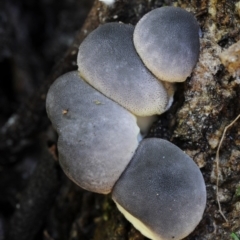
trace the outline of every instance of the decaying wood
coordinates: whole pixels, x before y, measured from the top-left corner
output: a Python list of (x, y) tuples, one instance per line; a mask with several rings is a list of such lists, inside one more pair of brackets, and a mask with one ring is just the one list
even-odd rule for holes
[(240, 113), (230, 124), (225, 127), (220, 141), (218, 145), (218, 146), (216, 154), (215, 162), (216, 166), (216, 176), (217, 174), (216, 181), (216, 198), (218, 203), (219, 211), (222, 216), (225, 220), (227, 223), (228, 221), (223, 212), (222, 211), (221, 205), (219, 197), (219, 153), (225, 136), (228, 129), (232, 127), (238, 120), (240, 117)]
[(22, 196), (21, 201), (18, 206), (16, 211), (11, 220), (10, 226), (9, 226), (6, 239), (13, 240), (28, 240), (35, 239), (37, 234), (40, 230), (45, 220), (46, 216), (50, 209), (55, 199), (60, 185), (60, 181), (58, 171), (58, 167), (53, 157), (50, 153), (45, 147), (39, 158), (39, 162), (33, 174), (29, 181), (29, 184), (26, 189)]
[[(193, 233), (185, 239), (214, 239), (229, 240), (232, 232), (240, 237), (240, 121), (236, 122), (226, 134), (219, 153), (219, 179), (218, 198), (221, 205), (222, 211), (228, 220), (227, 224), (219, 212), (216, 196), (216, 177), (217, 179), (215, 156), (225, 127), (233, 121), (240, 113), (240, 86), (239, 77), (237, 73), (240, 67), (236, 65), (236, 72), (229, 73), (221, 61), (219, 56), (223, 50), (240, 40), (239, 28), (240, 24), (240, 5), (238, 1), (225, 0), (221, 1), (215, 0), (194, 1), (183, 0), (173, 1), (141, 0), (130, 1), (120, 0), (112, 7), (108, 8), (96, 0), (82, 29), (77, 35), (76, 39), (64, 57), (55, 67), (42, 88), (41, 92), (32, 99), (15, 114), (1, 130), (0, 137), (1, 162), (6, 163), (22, 149), (25, 143), (35, 135), (45, 130), (49, 124), (45, 112), (45, 98), (48, 87), (60, 75), (76, 68), (76, 57), (78, 46), (86, 35), (102, 23), (112, 21), (119, 21), (134, 24), (147, 12), (164, 4), (182, 7), (194, 13), (201, 27), (203, 35), (201, 39), (201, 51), (199, 60), (192, 74), (185, 83), (179, 84), (174, 103), (170, 110), (161, 116), (149, 133), (149, 137), (160, 137), (169, 139), (192, 157), (201, 169), (206, 182), (208, 198), (206, 210), (202, 221)], [(103, 196), (83, 191), (65, 178), (57, 198), (47, 218), (42, 231), (45, 239), (61, 239), (128, 240), (140, 240), (145, 238), (129, 224), (118, 211), (109, 196)]]

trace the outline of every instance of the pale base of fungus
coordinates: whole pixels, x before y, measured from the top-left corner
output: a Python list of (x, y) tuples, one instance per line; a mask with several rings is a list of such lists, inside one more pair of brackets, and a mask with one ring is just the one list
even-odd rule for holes
[(154, 116), (150, 116), (144, 117), (136, 116), (137, 120), (137, 124), (140, 129), (141, 133), (143, 137), (146, 136), (149, 131), (149, 130), (153, 123), (154, 122), (157, 120), (158, 115), (152, 115)]
[(115, 203), (118, 209), (131, 224), (143, 235), (148, 238), (152, 240), (166, 240), (154, 234), (153, 233), (150, 229), (145, 226), (147, 225), (145, 225), (140, 221), (132, 215), (122, 207), (115, 201), (113, 200)]
[(171, 107), (174, 99), (173, 96), (174, 98), (174, 94), (176, 90), (176, 86), (175, 83), (172, 83), (161, 81), (166, 90), (168, 94), (168, 103), (166, 107), (166, 111)]
[(113, 200), (115, 203), (118, 209), (131, 224), (145, 236), (153, 240), (163, 240), (163, 239), (158, 237), (154, 235), (152, 231), (146, 227), (143, 223), (133, 216), (127, 211), (122, 207), (115, 201)]

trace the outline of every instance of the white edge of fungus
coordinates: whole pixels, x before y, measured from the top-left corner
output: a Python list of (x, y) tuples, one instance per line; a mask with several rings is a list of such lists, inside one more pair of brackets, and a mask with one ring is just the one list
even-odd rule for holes
[(174, 99), (172, 95), (171, 97), (170, 95), (168, 103), (166, 107), (166, 111), (169, 110), (172, 105)]
[(150, 239), (155, 240), (163, 240), (162, 238), (158, 237), (144, 224), (139, 220), (133, 216), (121, 206), (113, 199), (116, 205), (119, 210), (129, 222), (131, 222), (133, 226), (137, 229), (145, 236)]

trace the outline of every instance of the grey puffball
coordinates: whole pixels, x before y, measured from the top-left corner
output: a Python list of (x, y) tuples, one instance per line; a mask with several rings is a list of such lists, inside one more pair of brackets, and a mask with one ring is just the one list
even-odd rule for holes
[(198, 167), (191, 158), (175, 145), (165, 140), (154, 138), (142, 140), (132, 160), (113, 188), (112, 197), (119, 209), (132, 224), (144, 235), (153, 240), (178, 240), (184, 238), (192, 232), (198, 224), (202, 218), (206, 203), (206, 190), (203, 177)]
[(168, 96), (168, 92), (162, 83), (146, 68), (135, 50), (133, 42), (133, 35), (134, 27), (131, 25), (116, 23), (108, 23), (99, 27), (89, 34), (79, 47), (78, 60), (77, 58), (78, 69), (82, 78), (96, 89), (106, 96), (119, 104), (137, 116), (149, 116), (157, 114), (161, 114), (168, 109), (172, 96)]
[[(67, 176), (79, 186), (89, 191), (106, 194), (111, 193), (114, 201), (119, 209), (132, 224), (144, 235), (153, 240), (180, 240), (190, 234), (198, 224), (202, 218), (206, 203), (206, 189), (203, 177), (198, 167), (191, 158), (175, 145), (165, 140), (156, 138), (142, 139), (148, 132), (151, 124), (155, 121), (158, 115), (168, 110), (172, 103), (175, 90), (174, 82), (185, 81), (192, 71), (197, 61), (199, 54), (199, 25), (192, 14), (180, 8), (170, 7), (164, 7), (154, 10), (145, 15), (135, 27), (120, 23), (108, 23), (99, 27), (89, 34), (80, 46), (77, 60), (78, 70), (65, 74), (57, 79), (51, 86), (47, 95), (46, 104), (47, 114), (58, 134), (58, 149), (60, 165)], [(114, 1), (103, 1), (108, 4)]]
[(76, 184), (87, 190), (94, 192), (107, 194), (111, 191), (113, 186), (129, 163), (138, 145), (138, 139), (139, 129), (136, 123), (136, 117), (130, 113), (125, 109), (100, 93), (86, 83), (79, 77), (78, 72), (71, 72), (61, 76), (52, 84), (47, 95), (46, 106), (47, 112), (50, 119), (59, 136), (58, 141), (58, 148), (60, 165), (68, 177), (73, 180)]
[(174, 82), (181, 82), (186, 80), (186, 79), (191, 73), (198, 59), (200, 47), (199, 38), (199, 26), (197, 21), (193, 15), (182, 8), (172, 7), (162, 7), (153, 10), (142, 17), (135, 27), (133, 41), (134, 39), (134, 44), (137, 51), (142, 60), (149, 70), (158, 78), (163, 81)]

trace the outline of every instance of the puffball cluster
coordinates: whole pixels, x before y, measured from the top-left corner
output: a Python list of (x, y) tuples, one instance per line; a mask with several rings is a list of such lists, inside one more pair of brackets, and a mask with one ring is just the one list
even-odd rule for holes
[(59, 136), (58, 143), (59, 160), (62, 167), (67, 176), (84, 189), (95, 192), (106, 194), (110, 193), (118, 208), (135, 227), (146, 236), (154, 240), (182, 239), (194, 230), (201, 219), (206, 203), (206, 191), (204, 182), (201, 172), (192, 159), (176, 146), (165, 140), (153, 138), (149, 139), (142, 139), (141, 133), (146, 131), (156, 115), (162, 114), (170, 107), (175, 89), (173, 82), (185, 80), (190, 74), (198, 58), (199, 50), (198, 24), (194, 17), (183, 9), (171, 7), (163, 7), (154, 10), (144, 16), (135, 27), (129, 25), (117, 23), (108, 23), (99, 27), (87, 36), (80, 46), (77, 59), (78, 65), (78, 71), (67, 73), (57, 79), (50, 88), (47, 96), (46, 107), (48, 115)]

